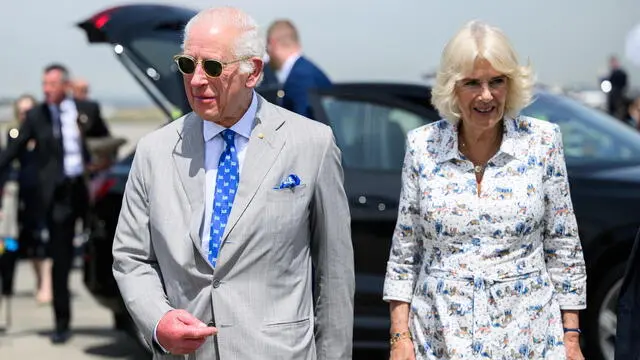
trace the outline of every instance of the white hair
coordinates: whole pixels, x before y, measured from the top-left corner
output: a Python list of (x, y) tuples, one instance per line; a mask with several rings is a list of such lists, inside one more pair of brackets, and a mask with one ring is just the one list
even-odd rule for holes
[[(260, 35), (259, 27), (256, 21), (249, 15), (239, 9), (231, 7), (220, 7), (203, 10), (190, 19), (186, 25), (184, 31), (182, 47), (184, 49), (185, 43), (187, 42), (191, 27), (195, 24), (201, 21), (206, 21), (213, 25), (224, 25), (236, 28), (241, 33), (237, 39), (235, 45), (232, 50), (236, 58), (243, 58), (254, 57), (264, 59), (266, 52), (266, 46), (264, 37)], [(249, 60), (240, 62), (239, 71), (242, 73), (250, 73), (254, 71), (254, 64)]]
[(461, 113), (455, 93), (456, 82), (462, 80), (472, 72), (476, 60), (482, 59), (488, 61), (495, 70), (507, 76), (508, 80), (508, 90), (505, 107), (505, 116), (514, 117), (531, 102), (534, 80), (532, 69), (528, 66), (519, 65), (517, 56), (515, 51), (502, 31), (483, 22), (475, 20), (468, 23), (447, 43), (442, 54), (440, 67), (437, 73), (436, 82), (432, 89), (432, 104), (444, 118), (454, 123), (460, 119)]

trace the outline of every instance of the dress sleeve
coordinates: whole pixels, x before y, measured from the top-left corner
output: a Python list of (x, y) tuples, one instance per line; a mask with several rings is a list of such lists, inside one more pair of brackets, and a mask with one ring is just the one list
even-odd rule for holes
[(383, 300), (388, 301), (394, 300), (410, 303), (412, 298), (415, 284), (422, 262), (424, 245), (419, 235), (420, 207), (419, 170), (415, 154), (417, 150), (416, 138), (410, 133), (408, 137), (407, 146), (402, 172), (402, 185), (399, 203), (397, 221), (393, 235), (389, 258), (387, 265), (383, 295)]
[(546, 150), (544, 175), (543, 179), (545, 208), (544, 223), (544, 247), (546, 266), (556, 290), (561, 310), (578, 310), (586, 308), (586, 269), (576, 220), (571, 199), (563, 148), (562, 137), (559, 127), (555, 125), (552, 131), (543, 136), (543, 145)]

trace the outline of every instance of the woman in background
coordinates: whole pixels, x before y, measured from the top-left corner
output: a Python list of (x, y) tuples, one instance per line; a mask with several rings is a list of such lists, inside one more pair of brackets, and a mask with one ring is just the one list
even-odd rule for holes
[[(51, 273), (52, 263), (49, 256), (45, 214), (42, 210), (38, 182), (38, 166), (35, 155), (37, 145), (35, 141), (29, 141), (25, 151), (20, 157), (15, 166), (17, 174), (19, 189), (19, 204), (18, 220), (20, 231), (19, 242), (25, 254), (32, 262), (36, 278), (37, 288), (35, 297), (37, 302), (41, 304), (48, 304), (52, 298), (52, 282)], [(15, 101), (15, 114), (18, 124), (8, 132), (8, 142), (13, 141), (18, 135), (20, 125), (25, 118), (27, 111), (37, 104), (34, 97), (29, 95), (23, 95)]]

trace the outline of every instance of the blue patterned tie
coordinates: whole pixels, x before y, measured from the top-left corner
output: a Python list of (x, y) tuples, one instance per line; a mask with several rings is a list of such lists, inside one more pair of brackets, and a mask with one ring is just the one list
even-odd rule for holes
[(225, 142), (225, 148), (220, 157), (218, 166), (215, 191), (214, 196), (212, 217), (211, 221), (208, 259), (215, 269), (222, 238), (232, 207), (239, 181), (239, 164), (236, 149), (234, 143), (235, 132), (229, 129), (225, 129), (221, 134)]

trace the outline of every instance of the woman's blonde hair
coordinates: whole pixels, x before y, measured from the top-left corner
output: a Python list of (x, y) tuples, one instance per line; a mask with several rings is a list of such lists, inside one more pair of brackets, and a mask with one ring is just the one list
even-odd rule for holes
[(460, 119), (461, 113), (455, 91), (456, 83), (472, 73), (475, 61), (481, 59), (488, 61), (495, 70), (507, 76), (508, 80), (508, 90), (505, 107), (505, 116), (514, 117), (532, 101), (534, 80), (531, 66), (520, 66), (515, 51), (502, 31), (483, 22), (475, 20), (468, 23), (447, 43), (442, 54), (440, 66), (436, 76), (436, 82), (432, 89), (432, 104), (444, 118), (454, 123)]

